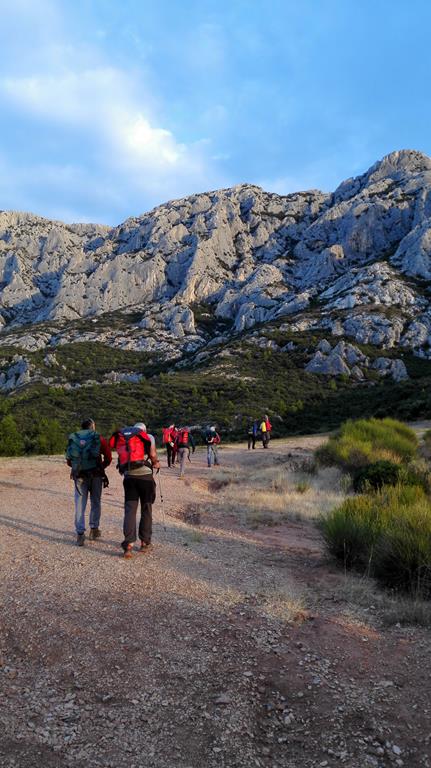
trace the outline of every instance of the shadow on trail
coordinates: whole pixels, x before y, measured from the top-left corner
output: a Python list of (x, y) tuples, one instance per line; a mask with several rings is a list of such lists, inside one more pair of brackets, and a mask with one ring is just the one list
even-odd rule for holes
[[(73, 499), (73, 487), (68, 491), (58, 491), (52, 490), (46, 487), (37, 487), (9, 481), (0, 480), (0, 487), (3, 486), (11, 488), (16, 488), (20, 490), (26, 490), (45, 493), (54, 496), (59, 496), (64, 498)], [(105, 492), (102, 497), (105, 506), (117, 507), (123, 509), (124, 507), (124, 503), (115, 501), (109, 498), (111, 494)]]
[[(17, 520), (6, 515), (0, 515), (0, 523), (6, 527), (40, 540), (72, 547), (77, 548), (74, 532), (67, 531), (46, 526), (26, 520)], [(118, 556), (120, 544), (120, 540), (114, 541), (103, 538), (103, 542), (92, 542), (85, 546), (94, 553), (112, 556)], [(109, 545), (116, 549), (102, 549), (103, 545)], [(49, 535), (48, 531), (56, 536)], [(34, 530), (35, 528), (41, 530)]]
[(27, 490), (41, 492), (46, 493), (50, 495), (66, 497), (70, 497), (70, 493), (59, 491), (50, 490), (49, 488), (45, 487), (38, 487), (26, 485), (22, 483), (18, 483), (14, 482), (1, 480), (0, 482), (0, 486), (3, 486), (11, 488), (16, 488), (22, 490)]

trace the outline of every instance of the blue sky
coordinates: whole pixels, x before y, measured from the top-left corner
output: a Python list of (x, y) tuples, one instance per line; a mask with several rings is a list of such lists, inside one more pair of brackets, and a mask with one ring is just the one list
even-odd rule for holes
[(332, 190), (345, 178), (362, 172), (380, 157), (395, 149), (412, 148), (431, 154), (429, 81), (431, 4), (424, 0), (157, 0), (0, 0), (2, 24), (0, 30), (0, 209), (18, 209), (68, 221), (94, 221), (116, 225), (130, 215), (139, 215), (161, 202), (197, 192), (249, 182), (283, 194), (309, 188)]

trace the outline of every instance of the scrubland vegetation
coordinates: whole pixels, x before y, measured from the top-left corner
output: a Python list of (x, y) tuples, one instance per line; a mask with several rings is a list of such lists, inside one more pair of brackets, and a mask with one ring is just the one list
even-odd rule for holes
[[(395, 416), (410, 420), (431, 417), (431, 362), (405, 354), (404, 359), (410, 378), (403, 383), (380, 379), (357, 384), (345, 377), (317, 376), (304, 371), (307, 356), (321, 338), (318, 334), (284, 335), (280, 342), (294, 341), (295, 349), (287, 354), (268, 349), (261, 349), (241, 339), (227, 344), (205, 363), (175, 370), (173, 363), (159, 362), (147, 354), (112, 348), (98, 342), (82, 342), (61, 345), (54, 351), (59, 365), (51, 367), (45, 363), (45, 351), (26, 352), (26, 356), (45, 379), (53, 378), (52, 385), (36, 381), (13, 393), (0, 395), (0, 419), (6, 415), (12, 416), (21, 435), (25, 436), (40, 418), (58, 420), (65, 440), (68, 433), (90, 414), (104, 434), (139, 417), (157, 434), (166, 423), (201, 424), (216, 423), (226, 439), (244, 439), (248, 420), (269, 412), (276, 436), (325, 432), (336, 428), (350, 418)], [(133, 371), (144, 377), (139, 382), (101, 383), (111, 371), (126, 373)], [(18, 348), (0, 349), (0, 366), (9, 364)], [(24, 441), (26, 453), (42, 452), (30, 435)], [(369, 356), (376, 355), (377, 351), (362, 345), (361, 349)]]
[[(407, 593), (418, 599), (431, 597), (431, 518), (430, 473), (426, 462), (418, 457), (418, 441), (414, 432), (405, 425), (392, 419), (370, 419), (347, 423), (316, 452), (316, 459), (325, 465), (334, 464), (351, 475), (353, 486), (362, 490), (360, 494), (347, 498), (327, 515), (321, 514), (320, 524), (328, 549), (346, 570), (352, 569), (375, 578), (384, 586), (401, 593)], [(431, 439), (427, 434), (425, 444)]]

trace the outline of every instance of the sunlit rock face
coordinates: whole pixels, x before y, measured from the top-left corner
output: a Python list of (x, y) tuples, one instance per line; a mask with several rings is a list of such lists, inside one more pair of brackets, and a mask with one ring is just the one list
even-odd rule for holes
[[(383, 349), (401, 346), (426, 357), (430, 354), (431, 318), (428, 283), (431, 278), (431, 159), (419, 152), (406, 150), (389, 154), (361, 176), (345, 181), (330, 195), (315, 190), (280, 196), (247, 184), (169, 202), (138, 218), (130, 218), (116, 228), (90, 224), (67, 225), (24, 213), (0, 212), (0, 345), (14, 344), (29, 351), (77, 340), (99, 340), (114, 346), (151, 352), (166, 358), (178, 359), (207, 346), (214, 339), (251, 332), (255, 326), (281, 320), (293, 329), (322, 328), (328, 334), (358, 343), (376, 345)], [(330, 361), (317, 358), (309, 370), (327, 366), (334, 373), (360, 366), (351, 365), (338, 352)], [(110, 313), (123, 313), (129, 320), (119, 329), (97, 321)], [(199, 319), (207, 313), (213, 321), (213, 330), (204, 332)], [(85, 329), (75, 323), (88, 319)]]

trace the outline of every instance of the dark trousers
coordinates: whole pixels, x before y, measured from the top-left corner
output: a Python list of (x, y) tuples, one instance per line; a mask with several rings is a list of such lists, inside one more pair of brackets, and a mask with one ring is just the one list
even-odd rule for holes
[(248, 436), (248, 448), (250, 451), (251, 447), (254, 449), (255, 449), (256, 439), (256, 435), (250, 434)]
[(168, 467), (173, 466), (175, 463), (175, 458), (176, 454), (175, 447), (170, 445), (168, 442), (166, 445)]
[(124, 540), (121, 545), (125, 549), (128, 544), (132, 544), (137, 540), (136, 531), (136, 520), (139, 502), (141, 503), (141, 515), (139, 525), (139, 539), (147, 544), (151, 543), (152, 529), (152, 504), (154, 503), (156, 495), (156, 487), (152, 475), (138, 477), (128, 476), (124, 478), (123, 483), (125, 495), (124, 526), (123, 524)]

